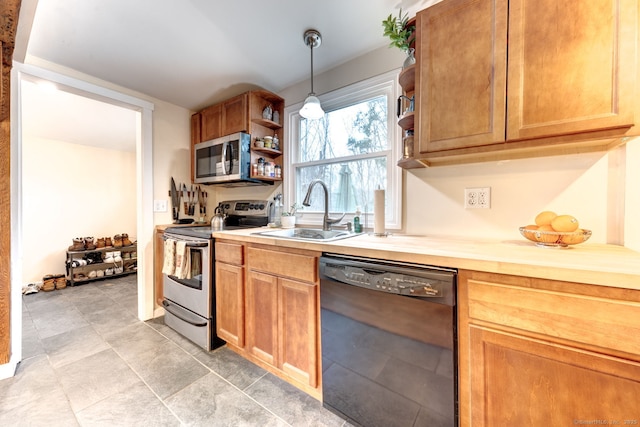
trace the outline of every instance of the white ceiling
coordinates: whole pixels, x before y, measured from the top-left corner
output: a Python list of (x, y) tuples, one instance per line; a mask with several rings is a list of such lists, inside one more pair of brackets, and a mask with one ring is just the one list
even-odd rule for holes
[(276, 92), (310, 77), (310, 49), (302, 42), (305, 29), (314, 28), (322, 33), (322, 45), (314, 51), (314, 73), (318, 74), (389, 43), (382, 35), (382, 22), (391, 12), (396, 16), (400, 7), (412, 15), (438, 0), (226, 0), (23, 0), (23, 10), (32, 10), (24, 4), (36, 5), (25, 53), (25, 63), (31, 56), (43, 59), (192, 110), (197, 110), (246, 90), (259, 87)]

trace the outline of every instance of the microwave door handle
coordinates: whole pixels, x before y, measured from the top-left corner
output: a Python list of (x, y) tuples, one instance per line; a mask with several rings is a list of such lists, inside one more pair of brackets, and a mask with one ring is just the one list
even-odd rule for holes
[(227, 175), (229, 174), (226, 168), (226, 163), (227, 151), (229, 146), (228, 142), (224, 142), (223, 144), (222, 161), (223, 171), (223, 175)]
[(230, 176), (233, 172), (233, 161), (234, 155), (233, 151), (234, 149), (232, 144), (229, 144), (229, 155), (230, 153), (229, 160), (229, 168), (228, 173)]

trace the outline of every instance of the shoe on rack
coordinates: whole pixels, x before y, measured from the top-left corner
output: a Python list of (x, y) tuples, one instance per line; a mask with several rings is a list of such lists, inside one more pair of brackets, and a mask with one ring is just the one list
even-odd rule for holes
[(129, 239), (128, 234), (124, 233), (121, 235), (122, 239), (123, 246), (129, 246), (133, 244), (131, 240)]
[(105, 238), (103, 237), (96, 239), (96, 248), (101, 249), (99, 248), (104, 248), (106, 245)]
[(93, 270), (88, 273), (88, 277), (91, 279), (97, 277), (97, 271), (95, 270)]
[(85, 248), (87, 250), (94, 250), (96, 249), (96, 245), (94, 243), (94, 237), (86, 237), (84, 238)]
[(42, 290), (47, 292), (55, 290), (55, 277), (54, 275), (48, 274), (43, 277), (43, 284), (41, 288)]
[(113, 244), (115, 248), (119, 248), (123, 246), (123, 241), (122, 236), (118, 234), (119, 235), (115, 235), (113, 239)]
[(114, 253), (116, 252), (105, 252), (104, 262), (106, 263), (110, 263), (114, 262)]
[(110, 276), (114, 274), (114, 268), (107, 268), (105, 271), (105, 276)]
[(104, 277), (105, 274), (104, 270), (97, 270), (96, 273), (96, 277)]
[(112, 247), (113, 245), (111, 237), (106, 237), (105, 240), (105, 247)]
[(68, 248), (69, 251), (84, 251), (85, 249), (85, 241), (83, 238), (79, 237), (77, 238), (73, 238), (73, 245)]
[(65, 275), (60, 274), (55, 276), (55, 288), (59, 290), (63, 289), (67, 287), (67, 281)]
[(123, 252), (122, 254), (122, 258), (126, 260), (130, 259), (131, 255), (131, 253), (129, 252)]

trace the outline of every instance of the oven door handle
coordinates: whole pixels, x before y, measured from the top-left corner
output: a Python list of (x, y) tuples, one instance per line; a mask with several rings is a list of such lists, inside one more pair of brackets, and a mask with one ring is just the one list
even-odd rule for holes
[[(196, 242), (186, 241), (186, 246), (189, 247), (206, 247), (210, 244), (207, 242)], [(164, 237), (163, 235), (163, 240), (166, 240), (170, 238), (176, 239), (173, 237), (168, 237), (165, 235)]]
[(162, 304), (166, 311), (167, 311), (178, 318), (194, 326), (199, 327), (203, 327), (207, 326), (207, 321), (203, 320), (199, 317), (186, 312), (179, 308), (174, 306), (169, 302), (163, 299)]

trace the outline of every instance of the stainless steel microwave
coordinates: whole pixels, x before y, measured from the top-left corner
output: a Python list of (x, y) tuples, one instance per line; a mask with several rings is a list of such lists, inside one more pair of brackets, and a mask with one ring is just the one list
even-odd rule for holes
[(251, 155), (250, 151), (251, 137), (248, 133), (242, 132), (199, 143), (194, 146), (194, 183), (209, 184), (216, 184), (231, 187), (249, 185), (266, 185), (270, 183), (251, 178)]

